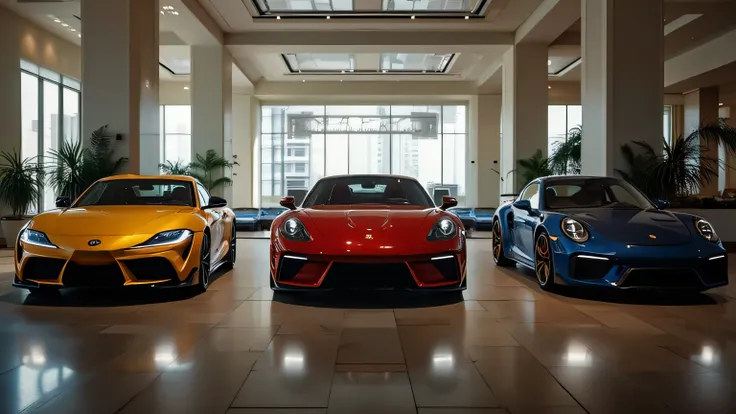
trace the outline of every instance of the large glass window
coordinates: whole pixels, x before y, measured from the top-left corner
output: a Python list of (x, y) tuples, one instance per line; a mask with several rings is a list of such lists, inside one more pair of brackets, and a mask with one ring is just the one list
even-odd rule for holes
[(566, 141), (569, 136), (569, 130), (582, 125), (582, 106), (578, 105), (550, 105), (548, 108), (548, 156), (552, 155), (559, 144)]
[(663, 120), (663, 131), (664, 131), (663, 135), (665, 140), (670, 144), (672, 143), (673, 118), (672, 113), (672, 106), (667, 105), (664, 107)]
[(162, 105), (160, 110), (161, 134), (160, 151), (161, 163), (168, 161), (174, 163), (179, 162), (183, 164), (189, 164), (191, 161), (191, 105)]
[[(21, 147), (21, 157), (26, 158), (36, 157), (40, 162), (44, 162), (48, 165), (50, 161), (49, 152), (60, 148), (63, 141), (76, 142), (80, 140), (81, 119), (80, 112), (80, 85), (78, 81), (64, 76), (26, 61), (20, 60), (21, 78), (21, 122), (22, 126)], [(39, 206), (34, 207), (29, 213), (34, 213), (55, 208), (55, 190), (48, 184), (44, 190)]]
[(278, 204), (279, 199), (285, 195), (298, 196), (308, 190), (322, 177), (340, 174), (400, 174), (416, 178), (431, 195), (437, 192), (454, 195), (463, 203), (465, 195), (466, 142), (467, 122), (466, 105), (429, 106), (425, 105), (382, 105), (376, 106), (342, 105), (338, 106), (262, 106), (261, 130), (261, 205), (266, 207)]

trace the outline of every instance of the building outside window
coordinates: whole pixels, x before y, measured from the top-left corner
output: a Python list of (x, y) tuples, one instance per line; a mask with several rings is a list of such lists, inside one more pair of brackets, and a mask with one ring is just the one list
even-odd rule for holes
[(333, 106), (261, 106), (261, 206), (277, 205), (281, 196), (302, 194), (313, 186), (317, 180), (325, 176), (340, 174), (387, 173), (406, 175), (416, 178), (431, 193), (448, 191), (463, 203), (465, 196), (465, 185), (467, 117), (465, 105), (428, 106), (424, 105), (337, 105)]
[(663, 122), (663, 127), (664, 135), (663, 133), (664, 138), (668, 144), (672, 145), (673, 123), (673, 115), (672, 113), (673, 109), (671, 105), (667, 105), (664, 107)]
[[(36, 158), (47, 165), (51, 164), (50, 151), (57, 150), (61, 147), (62, 142), (80, 142), (81, 112), (80, 85), (79, 81), (41, 67), (29, 62), (20, 60), (21, 80), (21, 146), (20, 150), (22, 158)], [(39, 205), (32, 209), (29, 213), (35, 213), (55, 208), (56, 192), (50, 185), (46, 185)]]
[(162, 163), (171, 162), (172, 164), (179, 162), (182, 164), (188, 164), (192, 161), (191, 138), (191, 105), (160, 105), (160, 158)]

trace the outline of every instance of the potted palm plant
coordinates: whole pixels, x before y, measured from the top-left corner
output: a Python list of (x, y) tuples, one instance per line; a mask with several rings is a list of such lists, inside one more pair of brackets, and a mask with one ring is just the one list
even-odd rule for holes
[(174, 161), (176, 162), (167, 161), (158, 165), (164, 175), (190, 175), (190, 165), (185, 163), (180, 160)]
[(87, 148), (83, 148), (80, 142), (69, 142), (65, 140), (58, 150), (51, 150), (49, 156), (52, 162), (50, 167), (49, 182), (59, 196), (68, 196), (73, 200), (97, 180), (117, 173), (127, 160), (125, 157), (115, 158), (112, 146), (112, 137), (107, 134), (107, 124), (93, 132)]
[(196, 160), (190, 164), (190, 171), (189, 175), (197, 179), (210, 191), (223, 185), (227, 186), (232, 185), (232, 179), (224, 176), (213, 177), (213, 173), (220, 172), (214, 175), (220, 175), (225, 168), (231, 168), (235, 165), (240, 165), (236, 162), (231, 162), (218, 155), (214, 149), (209, 149), (203, 157), (200, 153), (196, 155)]
[(555, 147), (552, 155), (548, 161), (549, 167), (552, 173), (561, 175), (576, 174), (580, 174), (581, 168), (581, 156), (582, 126), (577, 126), (572, 128), (568, 131), (568, 135), (565, 141), (558, 143)]
[(27, 215), (31, 207), (38, 204), (43, 190), (43, 183), (44, 171), (43, 166), (36, 162), (34, 157), (22, 159), (19, 153), (15, 150), (11, 153), (7, 152), (0, 152), (0, 198), (0, 202), (9, 207), (12, 213), (8, 216), (2, 217), (2, 230), (7, 244), (11, 246), (15, 241), (20, 231), (29, 220)]
[(548, 160), (542, 156), (542, 150), (537, 150), (531, 158), (518, 160), (516, 169), (519, 173), (521, 181), (517, 184), (522, 187), (531, 181), (537, 178), (551, 175)]

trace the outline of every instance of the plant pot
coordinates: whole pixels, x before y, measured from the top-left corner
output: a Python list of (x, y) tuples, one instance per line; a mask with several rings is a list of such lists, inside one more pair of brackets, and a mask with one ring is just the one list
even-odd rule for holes
[(20, 219), (3, 217), (0, 222), (2, 227), (3, 234), (7, 247), (13, 247), (17, 239), (18, 234), (24, 225), (30, 221), (30, 218), (24, 218)]

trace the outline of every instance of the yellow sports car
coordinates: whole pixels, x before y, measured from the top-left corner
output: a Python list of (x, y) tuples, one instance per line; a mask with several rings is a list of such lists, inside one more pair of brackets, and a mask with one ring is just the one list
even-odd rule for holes
[(135, 286), (172, 287), (195, 286), (200, 292), (207, 289), (212, 271), (223, 265), (233, 265), (236, 259), (236, 238), (234, 214), (221, 197), (212, 196), (195, 178), (180, 176), (154, 176), (120, 175), (102, 179), (93, 184), (72, 204), (68, 197), (58, 197), (57, 209), (35, 216), (21, 231), (15, 244), (15, 276), (14, 286), (28, 289), (33, 293), (52, 291), (64, 287), (123, 287)]

